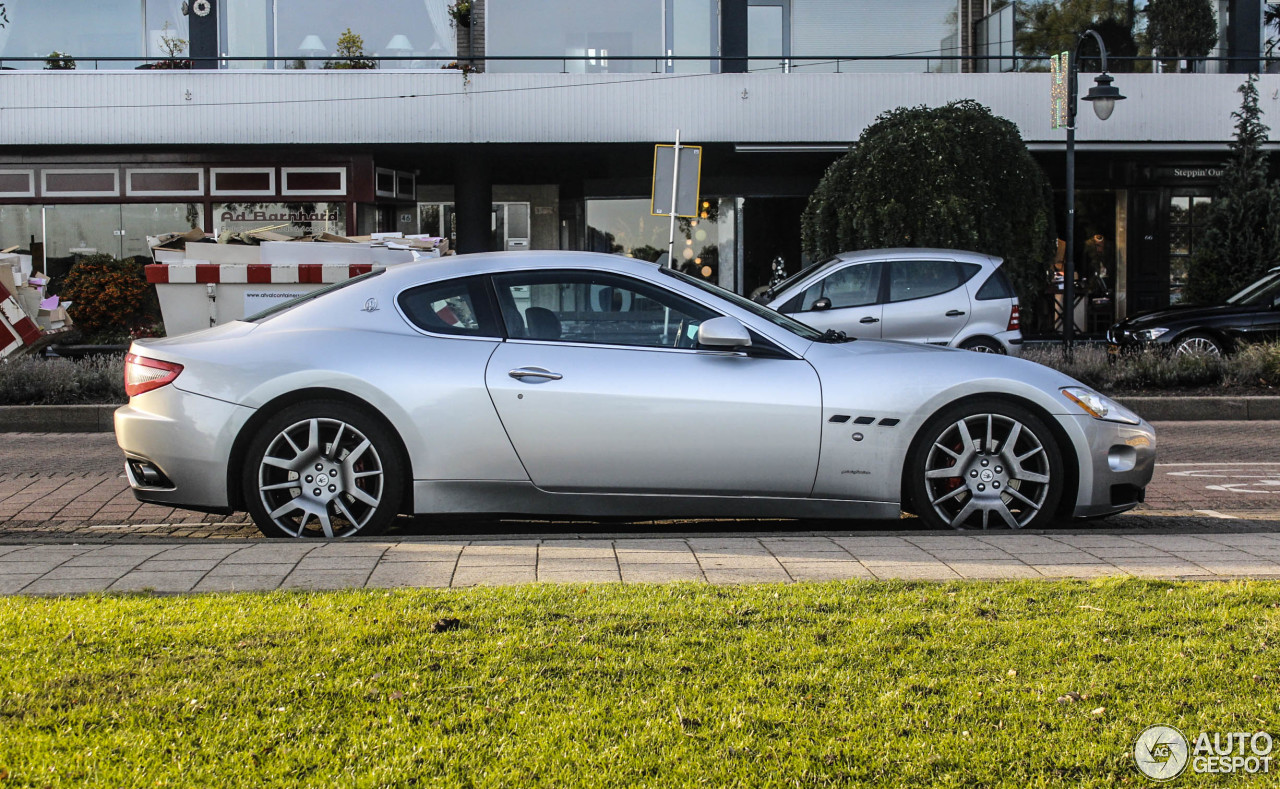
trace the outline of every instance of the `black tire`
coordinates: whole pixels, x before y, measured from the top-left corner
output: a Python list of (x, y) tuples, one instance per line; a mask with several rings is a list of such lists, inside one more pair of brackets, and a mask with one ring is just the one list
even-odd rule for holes
[(289, 406), (267, 420), (247, 448), (241, 480), (246, 509), (266, 537), (306, 537), (331, 538), (381, 534), (398, 515), (405, 482), (396, 441), (383, 424), (360, 409), (339, 401), (310, 401)]
[(1205, 333), (1193, 332), (1177, 339), (1171, 345), (1172, 353), (1176, 355), (1193, 354), (1198, 354), (1210, 356), (1223, 356), (1226, 350), (1221, 341)]
[(983, 353), (990, 353), (1003, 355), (1007, 355), (1005, 348), (997, 341), (983, 337), (975, 337), (964, 341), (958, 346), (960, 349), (973, 351)]
[(1053, 522), (1066, 484), (1061, 448), (1043, 419), (1025, 408), (1005, 401), (969, 402), (948, 407), (928, 421), (917, 435), (907, 459), (904, 484), (908, 508), (932, 528), (1045, 527)]

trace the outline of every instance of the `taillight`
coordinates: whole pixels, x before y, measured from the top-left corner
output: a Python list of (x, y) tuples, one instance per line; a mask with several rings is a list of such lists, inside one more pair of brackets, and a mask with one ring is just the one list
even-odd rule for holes
[(1006, 331), (1020, 330), (1020, 306), (1016, 304), (1011, 307), (1010, 315)]
[(129, 352), (125, 359), (125, 386), (126, 394), (131, 397), (165, 386), (175, 380), (183, 369), (183, 365), (139, 356)]

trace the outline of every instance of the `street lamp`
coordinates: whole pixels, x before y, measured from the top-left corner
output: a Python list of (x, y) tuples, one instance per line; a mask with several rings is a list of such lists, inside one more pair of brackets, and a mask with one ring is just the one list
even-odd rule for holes
[(1090, 29), (1081, 34), (1069, 63), (1067, 109), (1068, 116), (1066, 144), (1066, 189), (1067, 217), (1064, 268), (1063, 317), (1063, 334), (1064, 346), (1069, 352), (1072, 346), (1074, 329), (1075, 275), (1074, 249), (1075, 201), (1075, 134), (1078, 98), (1079, 55), (1082, 46), (1090, 36), (1096, 41), (1101, 55), (1101, 71), (1083, 99), (1090, 101), (1099, 120), (1105, 121), (1112, 115), (1116, 101), (1126, 98), (1112, 84), (1114, 80), (1107, 72), (1107, 52), (1101, 36), (1095, 31)]

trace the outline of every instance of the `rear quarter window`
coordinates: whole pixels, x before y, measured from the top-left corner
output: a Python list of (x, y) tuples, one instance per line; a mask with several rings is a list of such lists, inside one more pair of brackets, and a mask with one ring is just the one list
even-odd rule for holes
[(975, 297), (978, 300), (992, 300), (1013, 298), (1015, 294), (1011, 283), (1005, 274), (1002, 268), (997, 268), (994, 272), (979, 289)]

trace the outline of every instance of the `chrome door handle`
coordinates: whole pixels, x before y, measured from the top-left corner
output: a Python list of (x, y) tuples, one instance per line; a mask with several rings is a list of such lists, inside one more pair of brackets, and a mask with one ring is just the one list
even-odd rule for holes
[(520, 381), (527, 378), (538, 378), (550, 380), (562, 380), (562, 374), (551, 372), (541, 368), (528, 367), (526, 368), (519, 368), (509, 371), (509, 376)]
[(953, 309), (945, 313), (945, 317), (954, 317), (963, 316), (966, 312)]
[(861, 318), (859, 322), (865, 324), (869, 324), (879, 322), (879, 319), (871, 316), (866, 316)]

